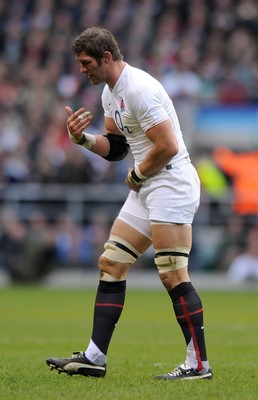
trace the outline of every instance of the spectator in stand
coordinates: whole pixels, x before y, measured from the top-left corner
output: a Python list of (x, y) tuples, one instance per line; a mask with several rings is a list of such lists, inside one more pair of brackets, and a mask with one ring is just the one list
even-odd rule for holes
[(44, 213), (37, 210), (31, 213), (28, 223), (27, 229), (28, 233), (24, 245), (25, 255), (24, 266), (23, 264), (24, 281), (31, 282), (39, 282), (55, 267), (55, 254), (56, 250), (55, 243), (55, 231), (51, 224), (50, 225)]
[(246, 245), (246, 231), (241, 217), (235, 215), (231, 215), (225, 219), (225, 223), (223, 227), (223, 230), (220, 235), (220, 240), (217, 246), (213, 246), (213, 251), (209, 258), (205, 260), (203, 267), (205, 271), (220, 271), (224, 273), (228, 270), (229, 266), (236, 257), (240, 255), (243, 251)]
[(228, 276), (232, 282), (239, 283), (247, 281), (254, 281), (258, 284), (258, 227), (256, 226), (250, 229), (247, 239), (247, 245), (245, 251), (241, 254), (235, 257), (230, 264), (228, 270)]
[(4, 210), (1, 216), (1, 224), (0, 245), (1, 263), (3, 268), (7, 274), (10, 278), (11, 282), (17, 283), (24, 282), (24, 273), (25, 249), (24, 245), (28, 232), (25, 226), (17, 217), (12, 211), (8, 210)]
[(216, 30), (221, 30), (225, 32), (229, 32), (230, 31), (235, 27), (236, 21), (236, 15), (234, 11), (234, 1), (232, 0), (215, 0), (214, 4), (214, 8), (211, 14), (211, 27)]
[(0, 245), (1, 249), (1, 261), (3, 266), (12, 283), (25, 283), (38, 282), (48, 274), (53, 267), (55, 258), (55, 235), (53, 229), (48, 223), (45, 216), (40, 212), (32, 212), (28, 224), (20, 220), (14, 212), (10, 210), (5, 210), (2, 216), (1, 225)]
[(93, 256), (93, 251), (90, 236), (84, 228), (78, 224), (74, 218), (68, 213), (63, 213), (59, 215), (55, 224), (56, 234), (56, 258), (57, 264), (61, 266), (76, 267), (88, 264), (91, 260)]
[(213, 153), (214, 160), (224, 173), (232, 179), (233, 197), (232, 204), (233, 210), (237, 215), (242, 216), (247, 224), (252, 222), (257, 219), (258, 211), (258, 176), (257, 172), (258, 168), (258, 150), (247, 152), (236, 153), (226, 148), (216, 148)]
[[(223, 81), (222, 81), (218, 92), (219, 100), (222, 103), (232, 104), (237, 103), (243, 104), (253, 97), (253, 87), (254, 83), (252, 67), (253, 64), (257, 58), (258, 54), (257, 49), (256, 40), (248, 29), (241, 27), (236, 27), (229, 36), (226, 47), (226, 66)], [(255, 86), (257, 87), (257, 82)]]

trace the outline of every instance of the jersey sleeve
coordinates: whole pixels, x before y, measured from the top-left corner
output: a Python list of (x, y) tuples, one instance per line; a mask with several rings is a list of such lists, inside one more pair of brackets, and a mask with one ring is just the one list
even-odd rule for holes
[(131, 102), (130, 106), (133, 114), (144, 132), (158, 124), (170, 118), (164, 106), (164, 102), (168, 101), (165, 95), (161, 89), (158, 85), (152, 85), (151, 87), (148, 85), (143, 85), (140, 87), (133, 87), (130, 93), (130, 98)]

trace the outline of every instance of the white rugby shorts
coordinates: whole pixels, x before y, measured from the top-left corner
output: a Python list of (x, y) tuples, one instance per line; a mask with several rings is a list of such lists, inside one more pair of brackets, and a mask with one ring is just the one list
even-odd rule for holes
[(120, 212), (118, 218), (130, 225), (140, 232), (151, 239), (151, 231), (150, 226), (152, 221), (158, 223), (192, 224), (196, 212), (199, 206), (200, 198), (200, 181), (197, 173), (191, 162), (182, 165), (173, 167), (169, 170), (164, 169), (154, 176), (146, 180), (143, 184), (138, 193), (131, 191)]

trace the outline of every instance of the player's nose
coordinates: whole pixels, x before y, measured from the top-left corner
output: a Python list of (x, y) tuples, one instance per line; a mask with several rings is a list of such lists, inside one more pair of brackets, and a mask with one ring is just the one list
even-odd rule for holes
[(88, 71), (86, 67), (87, 66), (81, 65), (80, 68), (80, 73), (87, 73)]

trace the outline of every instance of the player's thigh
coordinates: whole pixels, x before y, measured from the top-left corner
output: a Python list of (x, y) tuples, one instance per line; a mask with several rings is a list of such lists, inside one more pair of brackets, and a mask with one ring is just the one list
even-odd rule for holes
[(118, 218), (114, 221), (114, 223), (111, 229), (111, 235), (114, 235), (128, 242), (132, 246), (141, 254), (145, 252), (150, 246), (152, 243), (152, 241), (142, 233), (128, 223)]
[(155, 249), (171, 248), (180, 246), (187, 247), (191, 250), (192, 242), (192, 226), (189, 224), (160, 224), (156, 223), (151, 225), (152, 235), (153, 241), (153, 245)]

